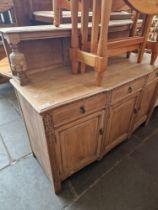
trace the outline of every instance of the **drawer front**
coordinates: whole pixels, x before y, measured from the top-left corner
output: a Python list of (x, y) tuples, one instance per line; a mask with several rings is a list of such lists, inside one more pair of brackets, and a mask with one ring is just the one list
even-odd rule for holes
[(53, 118), (55, 127), (58, 126), (62, 125), (68, 122), (70, 122), (79, 118), (83, 117), (88, 114), (96, 111), (105, 108), (107, 101), (107, 95), (104, 93), (86, 99), (80, 100), (80, 101), (69, 104), (68, 104), (53, 111)]
[(112, 95), (111, 102), (112, 104), (124, 98), (133, 93), (138, 91), (144, 87), (146, 81), (146, 77), (143, 77), (143, 78), (136, 80), (132, 82), (130, 82), (127, 84), (117, 88), (112, 91)]
[(153, 80), (158, 79), (158, 69), (156, 70), (149, 75), (148, 82), (147, 81), (148, 84), (152, 82)]

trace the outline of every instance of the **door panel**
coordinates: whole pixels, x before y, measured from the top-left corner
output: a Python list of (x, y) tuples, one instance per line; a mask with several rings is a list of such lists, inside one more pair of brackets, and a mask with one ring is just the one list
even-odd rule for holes
[(102, 126), (104, 116), (105, 112), (102, 112), (97, 114), (87, 117), (86, 118), (76, 122), (68, 125), (68, 126), (60, 128), (60, 129), (57, 133), (60, 148), (62, 167), (62, 173), (64, 177), (64, 178), (69, 176), (90, 163), (98, 159), (100, 152), (101, 136), (99, 131)]
[(145, 88), (142, 99), (138, 114), (136, 118), (135, 128), (139, 126), (142, 122), (142, 121), (146, 119), (150, 111), (151, 108), (152, 110), (152, 103), (153, 97), (155, 93), (156, 85), (157, 87), (157, 80), (156, 82), (154, 81), (155, 82), (151, 83), (147, 86)]
[(136, 95), (134, 96), (123, 100), (111, 107), (110, 112), (109, 128), (108, 131), (107, 144), (105, 145), (114, 145), (114, 146), (121, 142), (121, 141), (126, 139), (128, 136), (133, 120), (135, 107), (136, 107), (137, 101), (138, 96)]

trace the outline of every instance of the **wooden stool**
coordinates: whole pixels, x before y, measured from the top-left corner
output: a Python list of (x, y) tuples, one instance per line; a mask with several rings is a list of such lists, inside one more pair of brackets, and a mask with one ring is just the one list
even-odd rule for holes
[[(90, 66), (94, 68), (96, 73), (96, 85), (100, 87), (105, 69), (106, 70), (108, 58), (114, 56), (130, 52), (134, 50), (139, 50), (138, 63), (142, 61), (148, 37), (150, 27), (153, 15), (157, 11), (158, 14), (158, 6), (156, 6), (156, 10), (151, 10), (151, 8), (147, 9), (146, 6), (144, 9), (145, 2), (141, 1), (142, 2), (143, 10), (134, 0), (126, 1), (126, 3), (134, 10), (138, 11), (135, 18), (130, 36), (130, 37), (120, 40), (108, 41), (108, 26), (111, 12), (112, 8), (112, 0), (104, 1), (106, 0), (82, 0), (81, 2), (81, 42), (79, 39), (78, 22), (79, 0), (74, 0), (71, 2), (72, 8), (72, 45), (71, 50), (72, 68), (72, 72), (76, 74), (85, 72), (85, 67), (86, 65)], [(140, 12), (144, 12), (146, 17), (144, 20), (144, 26), (142, 32), (140, 36), (135, 36), (135, 31)], [(90, 35), (88, 27), (90, 23), (88, 23), (88, 14), (90, 5), (93, 1), (93, 12), (92, 29)]]

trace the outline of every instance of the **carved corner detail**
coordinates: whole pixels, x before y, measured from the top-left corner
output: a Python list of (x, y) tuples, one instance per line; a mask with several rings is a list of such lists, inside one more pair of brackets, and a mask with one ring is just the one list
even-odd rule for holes
[(11, 67), (12, 72), (13, 76), (15, 76), (18, 81), (19, 81), (20, 85), (25, 85), (29, 83), (29, 80), (26, 74), (27, 67), (26, 58), (25, 60), (25, 55), (19, 51), (18, 46), (17, 44), (10, 44), (11, 51), (12, 51), (9, 56), (10, 57)]

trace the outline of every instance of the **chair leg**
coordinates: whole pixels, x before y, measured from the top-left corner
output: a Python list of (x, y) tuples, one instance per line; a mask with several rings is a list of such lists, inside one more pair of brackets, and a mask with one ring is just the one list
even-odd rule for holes
[(104, 76), (104, 72), (106, 71), (97, 71), (96, 69), (96, 86), (101, 86), (102, 85), (102, 81)]
[(60, 1), (58, 0), (53, 0), (52, 4), (53, 3), (54, 18), (54, 25), (57, 27), (59, 27), (61, 20), (61, 14)]
[(72, 63), (72, 73), (74, 74), (78, 74), (79, 72), (79, 63), (77, 61), (73, 60)]
[(158, 53), (152, 52), (151, 56), (151, 60), (150, 64), (153, 65), (154, 65), (158, 56)]
[(141, 46), (140, 51), (138, 55), (138, 59), (137, 62), (140, 63), (142, 62), (146, 46), (148, 37), (149, 35), (150, 28), (152, 21), (153, 17), (152, 15), (148, 15), (146, 18), (144, 25), (143, 32), (144, 41)]

